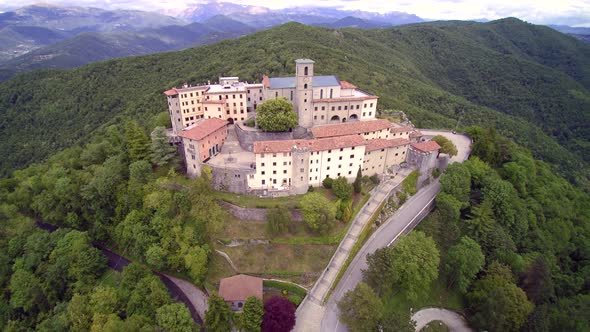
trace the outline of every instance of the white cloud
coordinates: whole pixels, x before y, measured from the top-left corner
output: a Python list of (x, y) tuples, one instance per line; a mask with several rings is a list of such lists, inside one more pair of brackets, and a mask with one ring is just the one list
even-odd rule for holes
[[(426, 19), (478, 19), (482, 18), (495, 19), (510, 16), (514, 16), (533, 23), (544, 24), (552, 23), (576, 25), (588, 25), (590, 21), (590, 0), (412, 0), (362, 0), (274, 0), (270, 1), (258, 0), (235, 0), (236, 3), (268, 7), (274, 9), (296, 6), (327, 6), (345, 9), (379, 12), (400, 11), (415, 14)], [(183, 8), (188, 6), (192, 3), (202, 3), (207, 1), (165, 0), (54, 0), (53, 3), (66, 5), (91, 6), (114, 9), (133, 9), (153, 11), (174, 8)], [(13, 7), (15, 2), (11, 0), (0, 0), (0, 8)], [(40, 0), (22, 0), (18, 2), (20, 6), (36, 3)]]

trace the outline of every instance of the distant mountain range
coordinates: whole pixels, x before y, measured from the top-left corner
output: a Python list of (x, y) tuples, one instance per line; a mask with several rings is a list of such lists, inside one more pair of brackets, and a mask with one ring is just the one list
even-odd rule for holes
[[(335, 23), (340, 20), (349, 18), (360, 19), (369, 23), (371, 27), (395, 26), (405, 24), (423, 22), (424, 20), (416, 15), (400, 12), (379, 13), (362, 11), (351, 11), (328, 7), (296, 7), (273, 10), (265, 7), (257, 6), (243, 5), (226, 2), (210, 2), (208, 3), (191, 5), (185, 8), (178, 9), (174, 8), (164, 11), (166, 14), (189, 21), (196, 22), (200, 22), (207, 19), (212, 16), (221, 15), (229, 16), (233, 19), (258, 28), (265, 28), (292, 21), (310, 25), (324, 26)], [(352, 25), (346, 25), (347, 28), (359, 23), (351, 21)]]
[[(97, 8), (73, 7), (62, 7), (51, 5), (33, 5), (0, 14), (0, 81), (8, 79), (16, 74), (36, 69), (74, 67), (93, 62), (114, 58), (184, 49), (229, 38), (234, 38), (291, 21), (328, 28), (353, 28), (370, 29), (424, 22), (422, 18), (415, 15), (400, 12), (378, 13), (359, 11), (351, 11), (322, 7), (298, 7), (275, 10), (258, 6), (243, 5), (225, 2), (209, 2), (178, 9), (174, 8), (158, 13), (128, 10), (105, 10)], [(554, 29), (586, 42), (590, 42), (590, 28), (574, 28), (566, 26), (550, 26)], [(448, 24), (457, 25), (463, 22), (438, 21), (430, 23), (438, 26)]]

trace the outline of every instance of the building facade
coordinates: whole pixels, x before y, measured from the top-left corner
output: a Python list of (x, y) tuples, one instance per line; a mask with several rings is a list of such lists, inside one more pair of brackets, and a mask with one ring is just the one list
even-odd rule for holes
[(263, 90), (262, 84), (258, 83), (254, 83), (240, 82), (238, 77), (219, 77), (219, 84), (211, 84), (192, 86), (185, 84), (180, 88), (173, 88), (164, 92), (167, 98), (169, 113), (171, 119), (173, 132), (178, 134), (185, 128), (198, 122), (198, 120), (216, 118), (228, 121), (229, 123), (242, 122), (253, 116), (257, 105), (262, 102)]
[(213, 118), (203, 120), (186, 128), (178, 135), (181, 139), (187, 173), (191, 177), (200, 176), (202, 167), (202, 164), (219, 153), (228, 135), (227, 125), (227, 121), (217, 118)]
[[(185, 84), (182, 88), (174, 88), (165, 92), (174, 132), (181, 140), (188, 175), (192, 177), (200, 175), (202, 165), (208, 163), (212, 166), (214, 183), (223, 190), (260, 195), (285, 194), (301, 194), (308, 191), (309, 186), (321, 186), (324, 179), (344, 177), (352, 183), (359, 169), (368, 176), (393, 172), (391, 168), (407, 161), (419, 166), (429, 166), (436, 161), (435, 145), (425, 142), (411, 144), (421, 138), (421, 134), (413, 128), (381, 119), (375, 119), (378, 97), (359, 89), (349, 82), (341, 81), (335, 76), (314, 76), (314, 61), (307, 59), (295, 60), (295, 77), (263, 77), (262, 83), (241, 83), (238, 77), (219, 77), (219, 83), (192, 87)], [(285, 98), (293, 104), (301, 127), (305, 128), (303, 139), (285, 139), (277, 136), (276, 140), (258, 141), (243, 129), (231, 139), (240, 141), (230, 144), (223, 159), (211, 159), (222, 153), (222, 148), (228, 137), (228, 124), (243, 122), (253, 115), (259, 103), (274, 98)], [(241, 148), (243, 142), (250, 142), (250, 148)]]
[(360, 89), (354, 85), (345, 81), (341, 81), (335, 76), (314, 76), (314, 61), (309, 59), (299, 59), (295, 61), (296, 73), (295, 77), (263, 77), (264, 99), (285, 98), (294, 105), (294, 109), (298, 114), (300, 127), (311, 128), (315, 126), (325, 124), (374, 119), (376, 115), (378, 97)]

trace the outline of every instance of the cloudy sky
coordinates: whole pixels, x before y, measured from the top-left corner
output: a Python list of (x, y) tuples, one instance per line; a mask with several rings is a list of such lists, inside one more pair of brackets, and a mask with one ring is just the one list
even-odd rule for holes
[[(590, 0), (444, 0), (440, 1), (432, 0), (298, 0), (275, 0), (271, 1), (257, 0), (230, 0), (229, 2), (268, 7), (275, 9), (296, 6), (316, 6), (337, 7), (342, 9), (359, 10), (378, 12), (399, 11), (415, 14), (425, 19), (494, 19), (511, 16), (517, 17), (530, 22), (540, 24), (565, 24), (575, 26), (590, 26)], [(182, 8), (194, 3), (207, 2), (198, 0), (194, 1), (188, 0), (50, 0), (51, 3), (67, 5), (90, 6), (113, 9), (120, 8), (146, 10), (155, 10), (173, 7)], [(20, 6), (40, 2), (33, 0), (0, 0), (0, 8), (7, 8), (14, 7), (16, 2)]]

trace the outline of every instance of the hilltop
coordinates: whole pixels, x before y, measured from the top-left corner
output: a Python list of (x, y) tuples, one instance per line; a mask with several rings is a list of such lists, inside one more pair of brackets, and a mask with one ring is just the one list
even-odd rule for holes
[(46, 158), (57, 150), (87, 140), (92, 132), (122, 116), (131, 116), (151, 127), (150, 119), (167, 109), (161, 91), (184, 82), (216, 81), (219, 75), (239, 76), (248, 81), (260, 80), (262, 74), (277, 76), (291, 74), (293, 58), (314, 58), (324, 73), (336, 73), (341, 79), (352, 81), (361, 88), (379, 95), (382, 109), (403, 110), (418, 127), (450, 128), (474, 124), (493, 125), (502, 133), (533, 150), (537, 157), (558, 166), (562, 174), (580, 183), (586, 183), (587, 176), (578, 172), (588, 166), (590, 134), (584, 124), (589, 123), (590, 95), (590, 46), (546, 27), (528, 24), (516, 19), (504, 19), (486, 23), (466, 22), (439, 24), (430, 23), (375, 30), (317, 28), (291, 23), (236, 39), (182, 51), (108, 61), (70, 70), (44, 70), (20, 75), (0, 85), (1, 153), (5, 156), (0, 167), (3, 177), (18, 168)]

